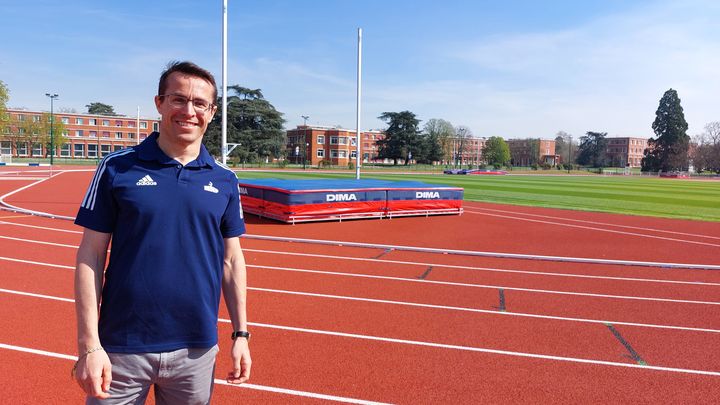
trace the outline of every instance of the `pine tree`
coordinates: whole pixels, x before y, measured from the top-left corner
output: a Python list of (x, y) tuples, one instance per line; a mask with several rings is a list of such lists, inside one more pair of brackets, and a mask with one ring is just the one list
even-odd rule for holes
[(652, 125), (653, 130), (657, 137), (650, 139), (642, 161), (642, 171), (665, 171), (686, 170), (688, 166), (688, 154), (690, 138), (687, 134), (688, 125), (685, 119), (680, 98), (675, 90), (670, 89), (663, 94), (656, 112), (656, 118)]

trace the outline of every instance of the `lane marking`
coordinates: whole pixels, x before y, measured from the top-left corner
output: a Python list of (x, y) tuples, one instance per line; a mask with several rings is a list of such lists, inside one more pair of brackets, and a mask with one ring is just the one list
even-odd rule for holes
[(613, 326), (612, 324), (605, 324), (611, 332), (626, 349), (629, 353), (631, 358), (638, 364), (643, 365), (647, 365), (647, 364), (625, 339), (621, 335)]
[(495, 212), (499, 212), (516, 215), (522, 215), (543, 218), (555, 219), (555, 220), (575, 222), (609, 226), (614, 227), (632, 229), (655, 232), (672, 234), (695, 237), (720, 240), (720, 237), (675, 231), (664, 230), (660, 229), (625, 225), (602, 222), (576, 219), (559, 217), (546, 215), (534, 214), (523, 212), (519, 212), (504, 210), (494, 209), (476, 206), (471, 207), (467, 207), (464, 209), (475, 209)]
[(465, 210), (468, 214), (483, 215), (525, 221), (574, 228), (598, 231), (603, 232), (634, 236), (646, 238), (693, 244), (715, 247), (720, 247), (720, 244), (716, 244), (712, 243), (695, 241), (652, 235), (609, 229), (578, 225), (555, 222), (526, 218), (522, 218), (505, 215), (495, 214)]
[[(424, 272), (424, 273), (416, 277), (418, 279), (425, 280), (431, 271), (433, 267), (431, 266), (429, 266)], [(348, 273), (343, 273), (346, 274)]]
[[(14, 215), (10, 216), (0, 216), (0, 220), (8, 219), (21, 218), (27, 218), (32, 217), (29, 215)], [(8, 222), (0, 221), (0, 223), (5, 224), (12, 224), (14, 223)]]
[(502, 289), (499, 289), (499, 305), (498, 310), (501, 312), (506, 312), (505, 298), (504, 289), (500, 288)]
[[(214, 383), (237, 388), (243, 388), (285, 394), (293, 396), (307, 397), (316, 399), (320, 399), (345, 403), (367, 405), (386, 405), (386, 403), (370, 401), (360, 399), (323, 394), (262, 385), (246, 383), (239, 385), (235, 384), (231, 384), (224, 380), (218, 379), (214, 379)], [(75, 361), (77, 360), (77, 356), (69, 355), (41, 350), (26, 347), (0, 343), (0, 349), (4, 349), (49, 357)]]
[[(247, 322), (250, 326), (290, 331), (351, 338), (366, 340), (412, 345), (446, 349), (521, 357), (570, 362), (618, 367), (635, 368), (657, 371), (666, 371), (670, 372), (716, 376), (720, 377), (720, 372), (691, 369), (687, 369), (653, 366), (628, 363), (620, 363), (607, 361), (577, 358), (537, 354), (533, 353), (517, 352), (468, 346), (456, 345), (391, 338), (361, 334), (363, 335), (349, 333), (293, 327), (289, 326), (268, 324), (252, 322)], [(217, 322), (231, 324), (231, 320), (222, 318)]]

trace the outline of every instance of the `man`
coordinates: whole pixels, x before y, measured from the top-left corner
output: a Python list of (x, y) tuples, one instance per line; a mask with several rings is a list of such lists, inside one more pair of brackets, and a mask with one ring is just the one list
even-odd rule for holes
[[(230, 383), (242, 383), (249, 379), (251, 364), (248, 342), (246, 307), (246, 268), (238, 237), (245, 231), (235, 174), (214, 161), (201, 142), (208, 125), (216, 111), (217, 92), (214, 78), (209, 72), (190, 62), (174, 62), (161, 75), (155, 103), (161, 118), (159, 133), (153, 133), (138, 146), (113, 153), (102, 159), (77, 215), (76, 224), (86, 227), (76, 259), (75, 292), (78, 335), (78, 360), (73, 370), (76, 380), (88, 396), (87, 403), (143, 403), (152, 385), (158, 404), (208, 404), (211, 397), (217, 348), (217, 325), (220, 294), (222, 290), (233, 327), (231, 357), (233, 366), (227, 378)], [(112, 237), (112, 247), (108, 266), (105, 271), (107, 250)]]

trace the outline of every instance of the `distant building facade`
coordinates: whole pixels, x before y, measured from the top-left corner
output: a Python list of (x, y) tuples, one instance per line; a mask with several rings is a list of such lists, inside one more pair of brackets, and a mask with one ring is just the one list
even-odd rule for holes
[[(54, 157), (67, 158), (94, 158), (103, 157), (112, 152), (133, 146), (137, 144), (148, 136), (151, 132), (159, 130), (160, 119), (142, 118), (138, 119), (133, 117), (70, 113), (61, 112), (53, 114), (53, 120), (62, 122), (65, 128), (63, 134), (66, 142), (59, 144), (54, 152)], [(0, 135), (0, 154), (21, 158), (28, 157), (45, 157), (50, 155), (47, 149), (49, 141), (40, 143), (39, 139), (47, 139), (48, 134), (24, 134), (22, 123), (27, 120), (38, 122), (46, 112), (21, 109), (7, 109), (10, 125)]]
[[(357, 149), (356, 130), (325, 126), (299, 125), (297, 127), (286, 131), (286, 148), (289, 163), (316, 165), (323, 161), (336, 166), (344, 166), (351, 162), (355, 162)], [(384, 138), (384, 131), (370, 130), (360, 132), (362, 162), (366, 163), (378, 161), (378, 147), (376, 142)]]
[(556, 166), (560, 161), (560, 156), (555, 154), (555, 140), (537, 139), (511, 139), (506, 141), (510, 151), (512, 166), (530, 166), (534, 164)]
[(443, 162), (441, 163), (449, 164), (470, 165), (477, 166), (484, 163), (482, 152), (486, 142), (485, 137), (468, 137), (468, 138), (452, 137), (452, 156), (449, 162)]
[(612, 138), (606, 138), (607, 142), (606, 151), (607, 165), (615, 167), (641, 167), (641, 162), (644, 155), (644, 151), (648, 146), (648, 139), (644, 138), (630, 137), (616, 137)]

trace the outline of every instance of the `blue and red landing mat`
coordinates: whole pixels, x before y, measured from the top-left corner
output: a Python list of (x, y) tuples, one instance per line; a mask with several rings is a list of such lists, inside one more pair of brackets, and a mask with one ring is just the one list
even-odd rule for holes
[(323, 180), (239, 179), (239, 186), (243, 211), (265, 217), (289, 223), (316, 221), (370, 218), (388, 218), (398, 216), (424, 216), (462, 213), (463, 188), (408, 181), (397, 182), (367, 179)]

